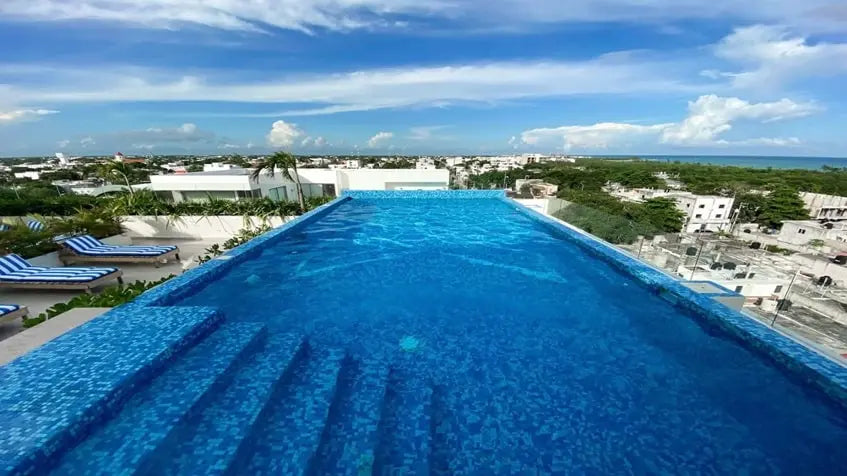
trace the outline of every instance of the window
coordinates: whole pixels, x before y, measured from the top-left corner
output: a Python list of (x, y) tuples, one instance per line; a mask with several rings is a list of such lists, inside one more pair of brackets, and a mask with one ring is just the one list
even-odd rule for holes
[(717, 207), (720, 209), (724, 209), (725, 208), (725, 204), (721, 204)]
[(696, 213), (695, 218), (702, 218), (702, 214), (697, 214)]
[(701, 209), (705, 208), (705, 204), (701, 204), (697, 207)]
[(722, 216), (722, 214), (716, 214), (715, 217), (717, 218), (721, 218)]
[(780, 293), (782, 291), (783, 287), (782, 285), (779, 285), (775, 287), (774, 293)]
[(736, 286), (735, 288), (735, 292), (737, 293), (741, 293), (743, 289), (743, 286)]
[(801, 234), (805, 234), (806, 232), (806, 230), (801, 228), (799, 230), (798, 228), (798, 233)]
[(285, 186), (278, 187), (272, 188), (268, 190), (268, 197), (275, 201), (288, 201), (288, 196), (287, 191)]

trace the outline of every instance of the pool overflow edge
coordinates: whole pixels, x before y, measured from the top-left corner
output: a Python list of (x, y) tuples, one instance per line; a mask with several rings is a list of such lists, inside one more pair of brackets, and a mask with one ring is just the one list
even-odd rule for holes
[(499, 198), (526, 216), (545, 225), (559, 236), (576, 244), (592, 255), (606, 262), (624, 274), (633, 278), (651, 291), (701, 322), (719, 330), (748, 349), (769, 360), (785, 370), (792, 376), (811, 385), (825, 394), (847, 411), (847, 367), (814, 349), (727, 306), (712, 297), (726, 294), (710, 293), (702, 294), (684, 286), (680, 280), (575, 227), (565, 224), (522, 205), (502, 194)]

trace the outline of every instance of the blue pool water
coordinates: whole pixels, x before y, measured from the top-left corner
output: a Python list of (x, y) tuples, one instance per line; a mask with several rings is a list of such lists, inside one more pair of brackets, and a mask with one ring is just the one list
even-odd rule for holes
[(319, 219), (279, 237), (222, 275), (167, 305), (218, 307), (227, 323), (126, 403), (120, 414), (62, 457), (54, 470), (65, 474), (132, 467), (154, 474), (197, 474), (228, 471), (246, 474), (742, 474), (842, 474), (847, 464), (847, 418), (843, 409), (743, 344), (700, 321), (501, 199), (356, 198), (342, 203)]

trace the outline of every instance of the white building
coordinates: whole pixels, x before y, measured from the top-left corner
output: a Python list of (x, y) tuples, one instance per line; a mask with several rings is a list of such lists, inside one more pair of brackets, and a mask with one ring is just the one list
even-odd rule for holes
[(416, 162), (416, 170), (426, 170), (437, 169), (436, 164), (434, 159), (430, 157), (419, 157)]
[(751, 303), (760, 298), (765, 299), (781, 299), (785, 298), (788, 286), (791, 280), (791, 276), (778, 275), (765, 272), (759, 269), (748, 270), (741, 267), (731, 270), (712, 270), (708, 263), (701, 263), (694, 271), (693, 266), (678, 266), (677, 271), (678, 275), (684, 279), (694, 281), (710, 281), (742, 295)]
[[(152, 189), (164, 198), (176, 201), (193, 200), (204, 200), (210, 197), (226, 199), (269, 197), (275, 200), (296, 200), (296, 188), (294, 183), (283, 178), (279, 172), (272, 177), (268, 174), (262, 174), (257, 182), (250, 177), (251, 169), (234, 168), (222, 171), (189, 173), (177, 175), (161, 175), (151, 176)], [(408, 169), (332, 169), (305, 168), (297, 170), (305, 196), (336, 196), (345, 190), (443, 190), (449, 188), (449, 171), (445, 169), (422, 170)]]
[(677, 207), (687, 216), (683, 232), (689, 233), (709, 231), (713, 232), (729, 230), (731, 223), (730, 214), (734, 201), (733, 197), (724, 197), (708, 195), (697, 195), (686, 192), (675, 192), (667, 196), (676, 201)]
[(465, 162), (465, 158), (461, 156), (458, 156), (454, 157), (449, 157), (445, 158), (445, 162), (447, 167), (456, 167), (463, 164)]
[(733, 198), (710, 195), (698, 195), (687, 192), (668, 189), (637, 188), (629, 189), (616, 184), (611, 184), (604, 189), (612, 195), (625, 201), (640, 203), (650, 199), (659, 198), (667, 198), (675, 201), (678, 209), (685, 214), (685, 225), (683, 231), (688, 233), (701, 232), (715, 232), (724, 230), (728, 231), (731, 224), (731, 212), (734, 200)]
[(40, 172), (36, 171), (27, 171), (25, 172), (16, 172), (14, 173), (14, 177), (20, 179), (25, 178), (33, 180), (39, 180), (40, 178)]
[(203, 164), (203, 172), (209, 172), (229, 170), (234, 168), (235, 166), (227, 163), (215, 162), (216, 163)]
[(787, 221), (783, 221), (780, 231), (776, 238), (780, 242), (801, 246), (808, 245), (811, 240), (820, 240), (827, 246), (838, 249), (847, 249), (847, 221), (843, 222), (833, 222), (823, 223), (813, 220), (791, 220)]
[(810, 217), (819, 220), (847, 220), (847, 197), (807, 192), (801, 192), (800, 197), (804, 202), (806, 207), (810, 212)]

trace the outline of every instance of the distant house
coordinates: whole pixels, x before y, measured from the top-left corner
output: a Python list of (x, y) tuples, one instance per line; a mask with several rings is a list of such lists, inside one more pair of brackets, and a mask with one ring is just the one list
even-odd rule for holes
[(686, 215), (684, 233), (729, 231), (731, 223), (730, 213), (733, 207), (734, 199), (730, 197), (724, 197), (712, 195), (697, 195), (689, 192), (666, 189), (638, 188), (625, 188), (613, 182), (604, 188), (610, 194), (622, 200), (639, 203), (656, 198), (667, 198), (675, 201), (678, 209)]
[(117, 152), (114, 156), (114, 160), (117, 162), (121, 162), (125, 164), (135, 164), (142, 163), (140, 164), (146, 163), (146, 159), (140, 158), (128, 158), (124, 156), (121, 152)]
[(847, 197), (809, 192), (801, 192), (800, 197), (804, 202), (806, 207), (810, 212), (810, 218), (818, 220), (828, 220), (832, 221), (847, 220)]

